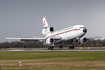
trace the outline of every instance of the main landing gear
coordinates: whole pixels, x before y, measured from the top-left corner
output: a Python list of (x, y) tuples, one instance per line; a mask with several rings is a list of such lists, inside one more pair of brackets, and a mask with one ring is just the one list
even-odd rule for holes
[(62, 49), (62, 46), (60, 42), (59, 45), (60, 43), (59, 49)]
[[(48, 46), (48, 50), (52, 50), (54, 47), (55, 46)], [(72, 46), (69, 46), (69, 49), (74, 49), (74, 46), (70, 45)], [(59, 49), (62, 49), (62, 45), (61, 46), (60, 44)]]
[(48, 46), (48, 50), (50, 50), (51, 48), (51, 50), (55, 47), (53, 46)]
[(59, 49), (62, 49), (62, 45), (61, 46), (60, 44)]
[(74, 49), (74, 46), (70, 45), (72, 46), (69, 46), (69, 49)]

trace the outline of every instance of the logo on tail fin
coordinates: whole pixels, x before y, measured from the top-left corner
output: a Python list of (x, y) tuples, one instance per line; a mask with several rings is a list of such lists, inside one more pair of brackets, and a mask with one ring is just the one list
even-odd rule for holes
[(42, 17), (44, 28), (47, 28), (48, 26), (48, 24), (45, 17), (44, 16)]
[(45, 19), (44, 21), (44, 27), (46, 24)]

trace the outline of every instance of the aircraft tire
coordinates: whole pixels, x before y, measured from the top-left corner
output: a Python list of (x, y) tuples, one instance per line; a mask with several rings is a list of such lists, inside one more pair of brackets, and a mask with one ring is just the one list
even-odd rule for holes
[(71, 49), (71, 46), (69, 46), (69, 49)]
[(49, 45), (48, 48), (49, 51), (51, 49)]
[(59, 49), (62, 49), (62, 46), (59, 46)]
[(73, 49), (74, 49), (74, 46), (70, 47)]
[(50, 50), (51, 48), (51, 50), (55, 47), (52, 46), (48, 46), (48, 50)]
[(51, 49), (53, 49), (53, 46), (50, 46)]
[(74, 46), (69, 46), (69, 49), (74, 49)]

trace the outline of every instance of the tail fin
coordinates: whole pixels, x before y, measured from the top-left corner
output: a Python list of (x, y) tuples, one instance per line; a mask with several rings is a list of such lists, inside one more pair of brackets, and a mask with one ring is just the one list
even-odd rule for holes
[(42, 17), (44, 28), (45, 28), (49, 27), (45, 17), (44, 16)]

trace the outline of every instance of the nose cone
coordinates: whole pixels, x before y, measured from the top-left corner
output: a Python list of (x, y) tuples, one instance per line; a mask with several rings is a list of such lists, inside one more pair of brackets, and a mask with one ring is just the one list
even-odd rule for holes
[(83, 32), (86, 33), (87, 31), (87, 29), (83, 29)]

